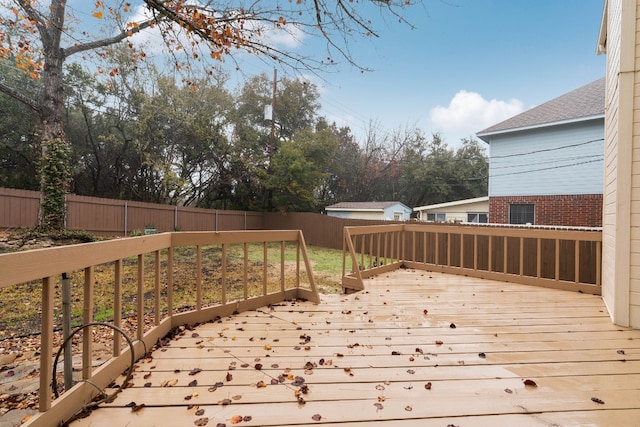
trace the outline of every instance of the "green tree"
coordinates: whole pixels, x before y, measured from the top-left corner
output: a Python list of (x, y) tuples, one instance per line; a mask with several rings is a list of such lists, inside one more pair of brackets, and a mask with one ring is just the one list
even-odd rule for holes
[(274, 208), (279, 211), (319, 211), (322, 207), (318, 196), (321, 191), (325, 179), (329, 174), (328, 169), (340, 141), (329, 127), (325, 127), (316, 130), (310, 129), (298, 133), (293, 140), (284, 140), (274, 158), (273, 173), (269, 179), (267, 187), (272, 191)]
[(0, 134), (0, 186), (14, 188), (33, 190), (37, 190), (39, 186), (37, 175), (39, 152), (38, 136), (35, 132), (36, 128), (37, 118), (30, 109), (15, 100), (0, 93)]
[[(68, 166), (71, 152), (64, 128), (64, 114), (65, 94), (63, 88), (64, 64), (73, 57), (88, 56), (99, 58), (109, 46), (119, 45), (137, 61), (147, 56), (131, 42), (132, 35), (152, 26), (159, 29), (168, 48), (184, 70), (190, 70), (189, 61), (198, 62), (206, 58), (219, 60), (240, 50), (298, 68), (320, 69), (333, 63), (333, 52), (355, 63), (349, 53), (347, 40), (356, 35), (376, 35), (367, 12), (377, 8), (396, 16), (411, 3), (402, 1), (384, 1), (372, 0), (362, 3), (331, 2), (326, 0), (316, 0), (311, 6), (304, 2), (285, 2), (274, 8), (272, 2), (259, 0), (248, 5), (243, 2), (219, 2), (193, 3), (187, 0), (143, 0), (152, 15), (135, 22), (137, 9), (128, 2), (102, 0), (94, 2), (95, 8), (89, 20), (74, 16), (75, 9), (68, 7), (66, 0), (1, 0), (0, 5), (6, 12), (0, 22), (0, 59), (8, 61), (34, 79), (42, 82), (38, 90), (26, 93), (7, 79), (0, 79), (0, 91), (31, 108), (39, 116), (42, 149), (41, 188), (44, 200), (41, 223), (43, 228), (62, 228), (64, 216), (64, 193), (68, 190), (70, 173)], [(328, 54), (320, 51), (318, 58), (310, 58), (280, 49), (269, 42), (265, 35), (273, 31), (290, 32), (302, 31), (322, 37), (327, 41)], [(120, 71), (113, 67), (108, 73), (114, 75)], [(184, 82), (188, 85), (192, 83), (185, 75)]]

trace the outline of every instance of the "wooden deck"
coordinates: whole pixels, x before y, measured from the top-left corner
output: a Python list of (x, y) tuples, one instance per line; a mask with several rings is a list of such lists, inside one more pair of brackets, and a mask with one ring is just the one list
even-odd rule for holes
[(347, 295), (324, 295), (320, 304), (293, 302), (244, 313), (186, 331), (182, 336), (138, 363), (131, 387), (124, 389), (112, 403), (103, 405), (88, 417), (74, 422), (71, 426), (190, 426), (194, 425), (289, 426), (297, 425), (366, 426), (375, 421), (380, 426), (584, 426), (640, 426), (640, 332), (613, 326), (601, 299), (597, 296), (480, 279), (405, 269), (365, 280), (366, 291)]

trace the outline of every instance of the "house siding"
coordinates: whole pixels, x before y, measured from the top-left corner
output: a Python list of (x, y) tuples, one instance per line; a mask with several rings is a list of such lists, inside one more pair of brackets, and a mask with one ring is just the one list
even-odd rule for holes
[(559, 195), (547, 196), (543, 195), (529, 196), (519, 196), (491, 197), (489, 204), (489, 215), (491, 223), (509, 223), (509, 209), (511, 204), (533, 204), (535, 208), (535, 225), (556, 225), (582, 227), (602, 227), (602, 214), (603, 198), (602, 194), (591, 194), (589, 195)]
[(454, 206), (422, 210), (419, 214), (421, 220), (426, 221), (427, 215), (429, 213), (442, 213), (446, 214), (446, 221), (456, 221), (467, 222), (467, 213), (489, 213), (489, 201), (480, 201), (482, 202), (477, 202)]
[(363, 211), (327, 211), (327, 215), (334, 217), (350, 219), (356, 219), (379, 220), (384, 220), (384, 212), (380, 211), (369, 211), (371, 212)]
[(614, 322), (624, 326), (640, 327), (640, 139), (639, 124), (640, 112), (639, 89), (636, 83), (640, 62), (640, 44), (639, 25), (640, 7), (637, 1), (609, 0), (607, 4), (607, 77), (605, 121), (605, 179), (604, 183), (602, 289), (603, 298)]
[(490, 140), (489, 197), (582, 194), (601, 194), (603, 190), (603, 119), (596, 119), (585, 122), (561, 125), (491, 136)]
[(632, 174), (630, 182), (632, 199), (630, 217), (631, 231), (630, 240), (629, 308), (629, 323), (631, 327), (640, 328), (640, 251), (637, 250), (640, 242), (640, 206), (640, 86), (640, 2), (636, 1), (634, 14), (634, 36), (633, 51), (635, 55), (632, 70), (621, 70), (625, 73), (626, 85), (632, 86), (633, 99), (632, 122), (630, 131), (632, 144)]

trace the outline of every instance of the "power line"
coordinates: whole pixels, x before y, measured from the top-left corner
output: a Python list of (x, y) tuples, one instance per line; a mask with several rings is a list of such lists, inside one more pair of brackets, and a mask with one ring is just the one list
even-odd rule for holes
[(601, 159), (591, 160), (587, 161), (579, 162), (574, 163), (565, 165), (555, 166), (544, 168), (532, 169), (524, 171), (515, 172), (499, 174), (493, 175), (495, 174), (490, 174), (489, 178), (493, 178), (503, 176), (519, 175), (524, 174), (535, 172), (558, 169), (575, 166), (585, 164), (601, 162), (605, 159)]
[(524, 153), (520, 153), (498, 156), (490, 156), (491, 159), (505, 158), (523, 156), (527, 155), (540, 153), (545, 152), (555, 151), (563, 149), (572, 148), (589, 144), (596, 142), (604, 141), (604, 138), (598, 138), (600, 139), (589, 140), (589, 141), (573, 144), (566, 145), (552, 148), (542, 149)]
[(491, 170), (502, 169), (511, 169), (516, 168), (529, 167), (535, 165), (555, 163), (560, 163), (568, 161), (575, 161), (589, 159), (599, 158), (603, 158), (603, 154), (596, 154), (592, 155), (576, 156), (568, 157), (564, 157), (551, 160), (542, 160), (534, 162), (521, 163), (498, 166), (491, 166)]

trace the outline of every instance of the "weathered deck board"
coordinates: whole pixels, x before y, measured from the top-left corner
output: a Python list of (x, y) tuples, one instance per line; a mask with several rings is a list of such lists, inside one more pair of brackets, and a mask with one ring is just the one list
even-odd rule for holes
[[(363, 426), (375, 421), (379, 426), (445, 426), (449, 425), (534, 426), (561, 425), (640, 426), (640, 332), (612, 325), (600, 298), (596, 296), (435, 273), (401, 270), (366, 281), (366, 291), (349, 295), (324, 295), (321, 304), (289, 302), (200, 325), (152, 354), (151, 358), (139, 361), (131, 386), (120, 393), (114, 402), (106, 404), (72, 426), (134, 426), (195, 425), (197, 419), (207, 418), (207, 425), (231, 424), (234, 416), (246, 417), (239, 425), (292, 426), (296, 425)], [(303, 378), (309, 393), (300, 395), (306, 403), (299, 404), (295, 392), (301, 387), (292, 381), (296, 376)], [(126, 405), (132, 402), (146, 406), (135, 413)], [(525, 386), (524, 379), (534, 380), (538, 387)], [(175, 381), (172, 387), (160, 387), (168, 381)]]

